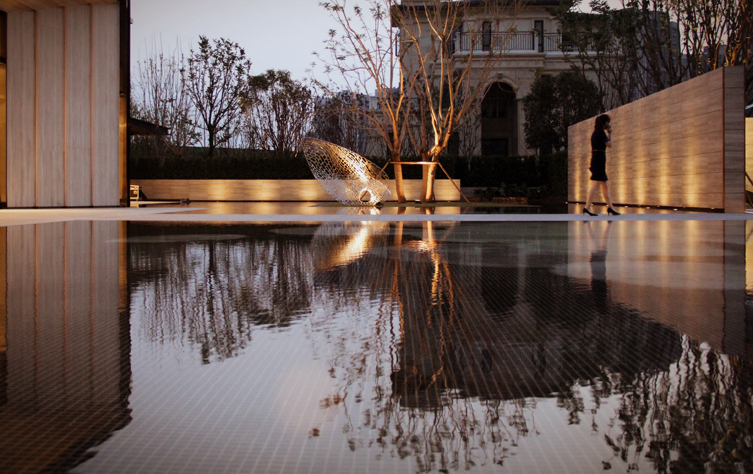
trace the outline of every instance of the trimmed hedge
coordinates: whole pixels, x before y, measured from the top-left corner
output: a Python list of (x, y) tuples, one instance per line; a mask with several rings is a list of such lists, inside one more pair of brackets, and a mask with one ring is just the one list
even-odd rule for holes
[[(227, 150), (208, 160), (197, 153), (192, 156), (167, 158), (162, 160), (151, 158), (132, 158), (129, 162), (128, 171), (130, 179), (314, 179), (312, 174), (302, 154), (285, 158), (276, 158), (262, 152)], [(439, 160), (452, 178), (461, 180), (464, 187), (499, 187), (504, 183), (509, 186), (547, 187), (547, 194), (561, 196), (567, 195), (567, 151), (545, 156), (524, 156), (516, 157), (482, 156), (470, 159), (453, 156), (444, 156)], [(403, 174), (405, 179), (421, 179), (422, 166), (403, 166)], [(386, 163), (386, 158), (370, 157), (371, 161), (381, 167)], [(388, 166), (386, 171), (390, 178), (394, 178), (393, 166)], [(438, 169), (437, 178), (445, 178), (444, 173)]]

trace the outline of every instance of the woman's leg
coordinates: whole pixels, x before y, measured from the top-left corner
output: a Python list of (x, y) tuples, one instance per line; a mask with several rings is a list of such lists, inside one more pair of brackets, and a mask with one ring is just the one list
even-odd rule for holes
[(585, 208), (590, 210), (591, 205), (596, 192), (599, 186), (599, 182), (597, 181), (592, 181), (591, 187), (589, 189), (585, 206)]
[(600, 182), (603, 196), (609, 208), (613, 208), (613, 204), (611, 199), (610, 186), (610, 185), (608, 181), (603, 181), (605, 182)]

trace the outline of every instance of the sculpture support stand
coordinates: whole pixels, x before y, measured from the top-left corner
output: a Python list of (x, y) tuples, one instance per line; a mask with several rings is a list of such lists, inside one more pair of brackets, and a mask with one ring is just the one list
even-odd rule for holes
[[(460, 195), (465, 202), (470, 202), (447, 172), (440, 162), (428, 161), (389, 161), (382, 167), (382, 171), (391, 163), (395, 169), (402, 165), (422, 165), (424, 168), (424, 174), (433, 167), (439, 166), (439, 167), (444, 173), (453, 185), (458, 191)], [(426, 193), (426, 190), (422, 190), (422, 192)], [(433, 189), (432, 192), (433, 195)]]

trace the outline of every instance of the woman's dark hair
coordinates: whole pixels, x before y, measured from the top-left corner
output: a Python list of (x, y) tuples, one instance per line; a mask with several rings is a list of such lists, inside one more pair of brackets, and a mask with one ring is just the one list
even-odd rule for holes
[(597, 131), (602, 131), (606, 129), (608, 124), (612, 121), (611, 120), (610, 116), (606, 114), (602, 114), (596, 118), (594, 130)]

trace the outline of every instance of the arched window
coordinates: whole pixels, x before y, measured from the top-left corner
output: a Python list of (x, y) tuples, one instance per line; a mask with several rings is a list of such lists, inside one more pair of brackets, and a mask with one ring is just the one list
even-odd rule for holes
[(482, 105), (482, 116), (485, 118), (508, 118), (508, 109), (511, 103), (515, 98), (515, 93), (510, 85), (503, 83), (494, 83), (490, 87), (485, 96)]

